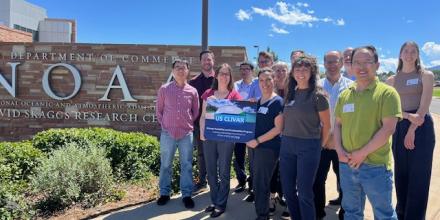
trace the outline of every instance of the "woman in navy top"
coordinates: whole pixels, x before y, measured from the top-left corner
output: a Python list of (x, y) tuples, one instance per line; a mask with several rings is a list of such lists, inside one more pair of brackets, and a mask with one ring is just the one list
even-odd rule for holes
[(257, 219), (269, 219), (269, 213), (270, 183), (279, 156), (280, 145), (281, 143), (280, 134), (282, 129), (283, 119), (282, 113), (283, 107), (283, 99), (274, 92), (274, 74), (272, 69), (268, 68), (262, 68), (258, 74), (259, 86), (262, 93), (262, 97), (258, 101), (257, 107), (258, 111), (256, 120), (255, 139), (247, 142), (247, 146), (251, 148), (249, 152), (250, 158), (253, 162), (252, 164), (253, 174), (253, 191), (255, 195), (255, 207), (257, 215)]

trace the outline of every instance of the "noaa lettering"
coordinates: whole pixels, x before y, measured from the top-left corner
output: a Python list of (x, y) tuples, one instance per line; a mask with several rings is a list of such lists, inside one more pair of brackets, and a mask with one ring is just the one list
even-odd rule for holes
[(16, 98), (16, 66), (20, 65), (20, 63), (12, 63), (8, 62), (7, 65), (10, 65), (12, 69), (12, 80), (11, 84), (8, 84), (8, 82), (4, 76), (0, 72), (0, 84), (7, 90), (9, 94), (15, 98)]
[[(115, 88), (122, 89), (124, 99), (120, 101), (132, 101), (137, 102), (137, 100), (132, 97), (129, 91), (125, 80), (122, 72), (119, 65), (118, 64), (114, 72), (111, 80), (103, 97), (98, 100), (99, 101), (110, 101), (112, 100), (108, 99), (108, 93), (109, 93), (111, 89)], [(114, 81), (116, 78), (117, 76), (120, 85), (113, 85)]]
[[(81, 85), (81, 77), (78, 70), (72, 66), (68, 64), (63, 63), (60, 63), (52, 65), (44, 72), (42, 83), (43, 85), (43, 89), (47, 95), (53, 99), (58, 100), (67, 100), (72, 98), (79, 92)], [(64, 97), (60, 97), (56, 95), (50, 87), (49, 78), (51, 71), (57, 67), (63, 67), (69, 70), (69, 72), (73, 74), (74, 80), (74, 89), (72, 93), (68, 96)]]
[[(44, 71), (42, 82), (43, 89), (46, 94), (53, 99), (62, 101), (63, 100), (68, 100), (74, 97), (79, 91), (81, 87), (81, 76), (79, 71), (73, 66), (69, 64), (64, 63), (52, 64), (48, 69)], [(74, 89), (72, 93), (68, 96), (64, 97), (57, 96), (53, 91), (50, 85), (49, 78), (52, 70), (57, 67), (63, 67), (69, 70), (69, 72), (73, 75), (74, 81)], [(112, 101), (107, 97), (111, 89), (121, 89), (124, 97), (121, 101), (126, 102), (137, 102), (137, 100), (132, 97), (130, 93), (127, 85), (122, 71), (119, 65), (117, 65), (106, 91), (103, 97), (97, 100), (100, 101)], [(16, 76), (17, 74), (16, 67), (21, 64), (17, 62), (13, 63), (8, 62), (7, 64), (11, 66), (12, 72), (12, 79), (10, 84), (1, 72), (0, 75), (0, 83), (12, 97), (16, 98)], [(112, 85), (117, 77), (120, 85)]]

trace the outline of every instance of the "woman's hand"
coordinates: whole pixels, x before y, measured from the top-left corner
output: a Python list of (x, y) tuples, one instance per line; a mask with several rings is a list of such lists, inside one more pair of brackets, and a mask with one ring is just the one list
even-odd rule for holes
[(200, 140), (205, 141), (206, 141), (206, 139), (204, 135), (204, 132), (200, 132)]
[(404, 144), (405, 148), (409, 150), (413, 150), (415, 147), (414, 140), (415, 142), (415, 130), (411, 129), (408, 129), (407, 134), (405, 136), (404, 140)]
[(255, 140), (257, 139), (252, 139), (254, 140), (251, 140), (247, 142), (246, 143), (247, 146), (251, 148), (256, 148), (258, 145), (257, 141)]
[(424, 122), (424, 117), (423, 117), (420, 115), (416, 113), (408, 113), (408, 120), (412, 123), (418, 126), (421, 126)]

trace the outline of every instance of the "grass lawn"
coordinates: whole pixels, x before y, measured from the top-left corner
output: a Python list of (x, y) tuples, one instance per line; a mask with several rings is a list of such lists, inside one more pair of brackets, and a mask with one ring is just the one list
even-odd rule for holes
[(434, 87), (433, 96), (436, 97), (440, 98), (440, 87)]

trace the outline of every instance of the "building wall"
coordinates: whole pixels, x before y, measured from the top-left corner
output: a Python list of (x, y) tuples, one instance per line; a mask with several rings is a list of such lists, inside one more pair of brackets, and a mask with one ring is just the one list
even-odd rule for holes
[[(37, 132), (51, 128), (80, 127), (106, 127), (124, 131), (139, 131), (155, 135), (159, 135), (160, 127), (155, 116), (155, 104), (157, 92), (161, 85), (167, 82), (171, 72), (171, 62), (178, 57), (190, 61), (191, 76), (196, 76), (200, 71), (199, 55), (201, 48), (197, 46), (155, 45), (80, 44), (52, 43), (1, 43), (0, 48), (0, 77), (5, 78), (9, 85), (12, 81), (12, 69), (9, 63), (19, 63), (16, 70), (16, 96), (11, 95), (4, 86), (0, 83), (0, 141), (29, 139)], [(52, 98), (44, 91), (43, 82), (43, 75), (52, 66), (59, 63), (68, 64), (78, 71), (81, 78), (80, 90), (73, 98), (60, 101)], [(216, 57), (216, 64), (227, 62), (232, 66), (235, 79), (239, 78), (239, 64), (247, 59), (245, 48), (240, 46), (210, 47)], [(67, 97), (74, 91), (75, 86), (73, 74), (65, 67), (57, 67), (50, 72), (49, 83), (56, 96)], [(118, 66), (122, 72), (129, 91), (137, 102), (124, 102), (121, 89), (112, 89), (108, 96), (111, 101), (99, 101), (104, 95)], [(121, 84), (116, 80), (115, 85)]]
[(43, 20), (47, 18), (46, 9), (32, 4), (27, 2), (23, 0), (10, 0), (10, 20), (9, 27), (14, 28), (14, 24), (36, 31), (38, 30), (39, 21)]
[(1, 25), (0, 26), (0, 42), (32, 42), (32, 34), (30, 33), (25, 32), (9, 28), (7, 26)]
[(9, 28), (10, 20), (10, 1), (12, 0), (0, 0), (0, 24), (3, 25), (8, 26)]
[(39, 26), (39, 42), (57, 42), (74, 43), (76, 40), (76, 23), (74, 20), (60, 19), (45, 19), (44, 21), (40, 21)]

